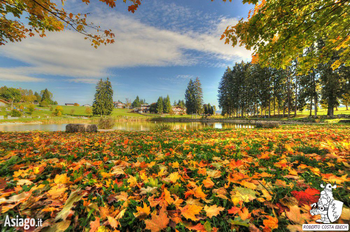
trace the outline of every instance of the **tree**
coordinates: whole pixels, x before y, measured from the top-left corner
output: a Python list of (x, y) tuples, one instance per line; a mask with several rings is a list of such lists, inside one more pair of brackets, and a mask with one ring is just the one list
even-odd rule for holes
[(170, 113), (171, 109), (172, 109), (169, 95), (168, 94), (166, 98), (164, 98), (163, 105), (163, 112), (166, 113)]
[(102, 79), (97, 83), (95, 97), (94, 102), (92, 107), (93, 115), (101, 115), (99, 116), (106, 115), (110, 115), (112, 112), (114, 107), (113, 100), (113, 92), (111, 84), (109, 80), (109, 78), (106, 79), (108, 80), (104, 81)]
[(86, 107), (85, 112), (87, 115), (91, 115), (92, 114), (92, 110), (91, 107)]
[(13, 88), (9, 88), (5, 86), (4, 86), (0, 88), (0, 98), (1, 98), (10, 102), (19, 102), (21, 99), (21, 93), (19, 89)]
[[(0, 46), (4, 45), (8, 42), (17, 42), (29, 36), (33, 36), (37, 34), (41, 37), (45, 36), (46, 31), (63, 31), (65, 27), (66, 27), (84, 35), (86, 38), (90, 39), (92, 46), (96, 47), (102, 44), (109, 44), (114, 43), (114, 34), (109, 30), (101, 30), (99, 26), (95, 26), (87, 21), (87, 14), (79, 13), (73, 13), (66, 10), (64, 6), (64, 0), (61, 6), (54, 1), (50, 0), (44, 0), (40, 1), (34, 0), (19, 0), (17, 1), (0, 1), (0, 13), (2, 13), (2, 17), (0, 17)], [(141, 0), (128, 0), (133, 4), (127, 8), (133, 14), (140, 4), (141, 6)], [(110, 8), (114, 8), (116, 5), (115, 0), (111, 1), (101, 0), (99, 1), (107, 4)], [(90, 1), (81, 0), (81, 4), (89, 4)], [(96, 30), (96, 34), (90, 33), (91, 29)]]
[(152, 103), (150, 106), (150, 113), (157, 113), (157, 103)]
[(41, 91), (41, 97), (40, 106), (45, 107), (46, 107), (54, 102), (52, 100), (53, 95), (50, 91), (49, 92), (47, 88), (46, 89)]
[(141, 103), (142, 104), (139, 98), (139, 97), (138, 95), (131, 105), (133, 107), (131, 108), (141, 107)]
[(163, 98), (161, 97), (159, 97), (157, 101), (157, 106), (156, 110), (158, 114), (162, 114), (163, 112)]
[(195, 80), (195, 81), (190, 80), (187, 88), (185, 94), (186, 104), (185, 102), (186, 108), (187, 115), (188, 114), (201, 114), (203, 110), (202, 106), (203, 102), (203, 95), (200, 81), (198, 77)]
[(81, 106), (77, 103), (74, 103), (74, 106)]
[(37, 103), (41, 102), (41, 95), (39, 93), (35, 92), (34, 94), (35, 98), (34, 102)]
[(341, 100), (342, 104), (346, 106), (346, 110), (348, 110), (348, 107), (350, 103), (350, 90), (347, 91), (349, 92), (344, 93), (341, 98)]
[[(246, 48), (254, 50), (253, 58), (253, 62), (260, 62), (264, 67), (271, 66), (277, 68), (285, 68), (290, 65), (291, 61), (297, 58), (303, 64), (298, 71), (304, 74), (307, 73), (315, 64), (324, 63), (328, 63), (332, 56), (334, 51), (339, 51), (339, 60), (331, 63), (332, 68), (335, 69), (342, 64), (346, 66), (350, 66), (350, 41), (349, 39), (350, 29), (348, 20), (349, 16), (349, 0), (343, 0), (336, 1), (330, 0), (317, 1), (311, 0), (280, 0), (272, 1), (244, 0), (243, 3), (251, 3), (255, 4), (255, 8), (253, 12), (249, 12), (248, 20), (241, 19), (235, 26), (229, 26), (223, 34), (221, 39), (225, 39), (225, 43), (235, 45), (239, 44), (241, 45), (245, 44)], [(325, 40), (325, 47), (321, 50), (315, 50), (305, 55), (304, 50), (314, 44), (321, 39)]]
[(130, 108), (131, 104), (131, 100), (128, 98), (126, 98), (125, 108), (126, 106), (126, 108)]

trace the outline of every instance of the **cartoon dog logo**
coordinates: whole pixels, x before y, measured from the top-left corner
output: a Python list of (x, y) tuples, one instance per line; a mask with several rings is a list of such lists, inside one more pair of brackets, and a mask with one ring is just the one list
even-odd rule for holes
[(311, 206), (312, 208), (310, 212), (312, 216), (317, 215), (321, 215), (321, 219), (317, 220), (316, 221), (316, 222), (323, 223), (332, 223), (339, 219), (341, 215), (343, 206), (343, 202), (334, 199), (332, 189), (336, 189), (336, 185), (332, 186), (332, 185), (328, 183), (325, 187), (322, 183), (320, 186), (323, 190), (320, 195), (320, 197), (317, 203), (313, 203)]

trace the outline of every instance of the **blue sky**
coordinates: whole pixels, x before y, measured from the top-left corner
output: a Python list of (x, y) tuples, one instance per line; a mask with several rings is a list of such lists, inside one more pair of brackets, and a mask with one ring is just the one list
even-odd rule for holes
[(183, 99), (186, 87), (190, 79), (198, 77), (202, 83), (204, 102), (213, 104), (217, 106), (217, 91), (219, 82), (227, 66), (231, 66), (236, 62), (251, 60), (251, 52), (241, 47), (233, 47), (225, 44), (219, 39), (222, 33), (228, 25), (233, 25), (239, 20), (246, 17), (253, 6), (247, 4), (243, 5), (241, 1), (237, 0), (230, 2), (203, 0), (153, 0), (144, 2), (134, 14), (127, 12), (127, 5), (121, 1), (117, 1), (117, 8), (111, 9), (99, 2), (86, 6), (78, 1), (67, 1), (65, 6), (74, 12), (89, 12), (91, 15), (89, 19), (103, 28), (111, 28), (116, 36), (114, 45), (101, 46), (97, 49), (91, 47), (89, 42), (84, 40), (84, 36), (69, 30), (47, 34), (46, 38), (35, 37), (29, 38), (19, 43), (10, 43), (0, 48), (0, 86), (17, 87), (30, 89), (37, 91), (47, 88), (54, 94), (54, 98), (60, 105), (69, 102), (76, 102), (81, 104), (92, 103), (95, 91), (95, 84), (101, 78), (110, 77), (114, 91), (114, 100), (120, 100), (124, 102), (126, 98), (134, 100), (137, 95), (149, 103), (155, 102), (159, 96), (170, 96), (171, 101)]

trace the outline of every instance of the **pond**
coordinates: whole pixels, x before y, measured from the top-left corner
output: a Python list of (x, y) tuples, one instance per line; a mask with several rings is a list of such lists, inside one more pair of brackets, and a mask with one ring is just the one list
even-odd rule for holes
[[(213, 128), (221, 129), (232, 128), (253, 128), (253, 125), (246, 125), (227, 123), (212, 123), (190, 122), (183, 123), (177, 122), (162, 122), (164, 124), (170, 125), (171, 129), (176, 130), (183, 129), (185, 130), (190, 129)], [(0, 124), (0, 131), (36, 131), (34, 130), (43, 131), (65, 131), (66, 124)], [(117, 130), (132, 131), (149, 131), (154, 129), (158, 125), (162, 123), (160, 122), (117, 122), (113, 129)]]

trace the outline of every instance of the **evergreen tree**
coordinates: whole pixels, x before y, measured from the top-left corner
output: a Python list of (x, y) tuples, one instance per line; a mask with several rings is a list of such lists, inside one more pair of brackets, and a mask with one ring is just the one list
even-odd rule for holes
[(106, 93), (105, 102), (105, 110), (106, 114), (104, 115), (110, 115), (112, 112), (114, 108), (113, 97), (113, 91), (111, 83), (109, 80), (108, 76), (107, 79), (105, 82), (105, 89)]
[(198, 76), (194, 82), (194, 112), (197, 114), (201, 114), (203, 111), (203, 106), (202, 108), (203, 102), (203, 94), (201, 84), (199, 79)]
[(201, 114), (203, 110), (202, 106), (203, 102), (203, 95), (200, 81), (198, 77), (197, 77), (195, 81), (191, 81), (193, 80), (191, 79), (186, 90), (185, 94), (186, 104), (186, 110), (187, 114)]
[(150, 106), (150, 113), (157, 113), (157, 103), (152, 103)]
[(194, 94), (195, 90), (193, 82), (191, 78), (187, 87), (185, 94), (186, 104), (185, 102), (186, 109), (186, 113), (189, 114), (194, 114), (195, 112), (195, 98)]
[(53, 103), (52, 99), (53, 95), (51, 92), (49, 92), (47, 88), (46, 89), (41, 91), (41, 97), (40, 106), (45, 107)]
[(170, 113), (171, 109), (172, 109), (170, 99), (168, 94), (166, 98), (164, 98), (163, 105), (163, 112), (166, 113)]
[(157, 103), (157, 109), (156, 107), (157, 111), (158, 114), (162, 114), (163, 112), (163, 98), (161, 97), (159, 97)]
[(97, 83), (95, 97), (94, 102), (92, 106), (92, 109), (93, 115), (101, 115), (99, 116), (106, 115), (110, 115), (112, 112), (114, 107), (113, 100), (113, 92), (111, 84), (109, 80), (109, 78), (106, 79), (108, 80), (104, 81), (102, 79)]
[(138, 95), (131, 105), (133, 108), (140, 107), (141, 107), (141, 103), (142, 104), (139, 98), (139, 97)]

